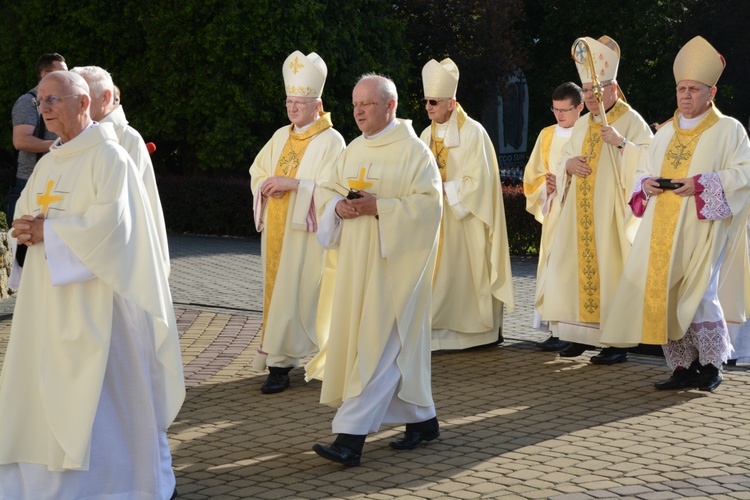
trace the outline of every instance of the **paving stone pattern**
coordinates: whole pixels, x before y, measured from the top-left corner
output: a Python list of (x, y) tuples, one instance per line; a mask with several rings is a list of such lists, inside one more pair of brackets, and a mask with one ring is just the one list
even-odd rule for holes
[[(336, 409), (318, 404), (320, 382), (304, 383), (302, 369), (291, 371), (292, 389), (277, 395), (262, 395), (259, 389), (266, 375), (250, 368), (262, 318), (262, 281), (258, 240), (171, 235), (172, 274), (171, 283), (180, 333), (188, 392), (184, 407), (169, 430), (180, 499), (447, 499), (508, 498), (573, 500), (619, 498), (651, 500), (679, 498), (750, 498), (750, 374), (743, 368), (727, 368), (723, 385), (713, 395), (696, 391), (656, 392), (651, 385), (669, 376), (662, 358), (632, 354), (629, 362), (609, 367), (588, 364), (588, 355), (568, 360), (537, 350), (533, 344), (546, 336), (531, 329), (536, 259), (512, 258), (517, 309), (506, 316), (503, 346), (433, 355), (433, 391), (441, 427), (441, 438), (413, 451), (393, 451), (387, 444), (403, 432), (403, 427), (386, 426), (367, 439), (361, 467), (347, 469), (321, 459), (310, 448), (315, 443), (332, 441), (330, 423)], [(0, 363), (7, 347), (14, 298), (0, 302)]]

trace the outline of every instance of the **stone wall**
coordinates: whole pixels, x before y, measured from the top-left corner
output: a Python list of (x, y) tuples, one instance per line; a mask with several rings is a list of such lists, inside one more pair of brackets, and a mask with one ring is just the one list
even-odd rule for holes
[(4, 299), (10, 296), (10, 291), (8, 287), (8, 280), (11, 270), (13, 259), (12, 253), (10, 247), (9, 238), (7, 232), (0, 232), (0, 299)]

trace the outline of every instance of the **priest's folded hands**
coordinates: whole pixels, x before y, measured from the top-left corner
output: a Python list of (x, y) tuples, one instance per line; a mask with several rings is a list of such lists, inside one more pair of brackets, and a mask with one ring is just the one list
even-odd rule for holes
[(352, 219), (364, 215), (377, 216), (378, 212), (377, 207), (377, 197), (363, 190), (358, 191), (360, 197), (355, 199), (343, 199), (338, 202), (335, 209), (338, 216), (343, 219)]
[(43, 228), (44, 222), (44, 214), (40, 214), (35, 217), (30, 215), (24, 215), (20, 218), (13, 221), (12, 225), (13, 229), (10, 235), (17, 239), (17, 244), (30, 246), (44, 240), (44, 232)]

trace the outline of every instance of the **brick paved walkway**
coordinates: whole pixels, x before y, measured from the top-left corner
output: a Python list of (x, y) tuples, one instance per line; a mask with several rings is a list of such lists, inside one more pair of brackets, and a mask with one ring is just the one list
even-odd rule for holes
[[(664, 393), (653, 390), (651, 384), (669, 376), (661, 358), (631, 355), (630, 362), (610, 367), (592, 366), (585, 356), (566, 361), (535, 349), (533, 343), (545, 337), (530, 329), (536, 260), (513, 258), (517, 311), (505, 318), (505, 343), (500, 347), (433, 355), (433, 390), (441, 426), (441, 439), (416, 450), (397, 452), (387, 445), (403, 428), (388, 426), (368, 438), (361, 467), (345, 469), (319, 458), (310, 448), (316, 442), (331, 442), (330, 423), (335, 410), (318, 404), (320, 382), (304, 383), (301, 369), (292, 371), (292, 389), (277, 395), (263, 395), (258, 391), (266, 375), (250, 368), (262, 315), (258, 241), (173, 235), (170, 239), (173, 262), (171, 282), (180, 332), (188, 391), (186, 401), (170, 432), (179, 494), (181, 499), (392, 499), (549, 498), (569, 500), (607, 498), (669, 499), (674, 498), (750, 498), (750, 374), (743, 368), (728, 368), (723, 385), (713, 394), (690, 391)], [(7, 344), (13, 299), (0, 302), (0, 363)]]

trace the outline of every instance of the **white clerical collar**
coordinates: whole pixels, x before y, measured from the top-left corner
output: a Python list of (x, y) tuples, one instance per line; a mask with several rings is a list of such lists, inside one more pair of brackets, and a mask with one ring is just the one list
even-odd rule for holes
[(383, 134), (397, 125), (398, 121), (394, 117), (394, 120), (382, 130), (372, 135), (370, 135), (364, 134), (365, 138), (368, 139), (374, 139)]
[(707, 109), (704, 113), (697, 117), (691, 118), (685, 118), (680, 112), (679, 123), (679, 128), (683, 130), (690, 130), (696, 127), (703, 118), (707, 115), (709, 110)]
[(573, 128), (572, 126), (567, 128), (562, 127), (558, 124), (557, 123), (555, 130), (555, 135), (560, 137), (569, 138), (572, 136)]
[(61, 138), (57, 137), (59, 138), (54, 142), (52, 147), (57, 148), (59, 148), (71, 142), (84, 133), (88, 129), (99, 125), (99, 123), (94, 121), (91, 121), (81, 132), (66, 143), (63, 143)]
[(447, 121), (443, 123), (435, 123), (435, 134), (437, 138), (444, 138), (448, 130), (449, 125), (449, 121)]
[(316, 122), (319, 117), (317, 113), (313, 121), (306, 125), (302, 127), (299, 127), (295, 124), (293, 129), (294, 133), (298, 134), (303, 133), (308, 129)]

